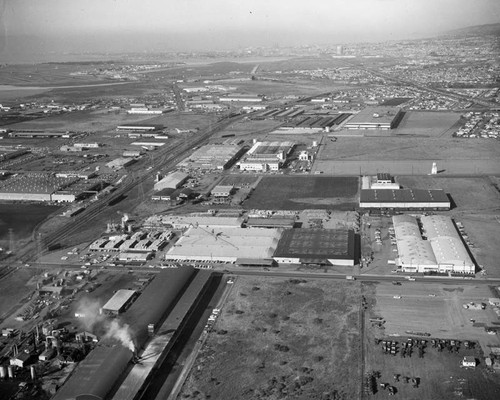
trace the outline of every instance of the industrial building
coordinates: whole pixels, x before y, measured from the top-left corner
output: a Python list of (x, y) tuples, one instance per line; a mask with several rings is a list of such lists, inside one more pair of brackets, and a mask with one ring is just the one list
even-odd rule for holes
[(273, 257), (278, 263), (289, 264), (307, 264), (330, 265), (338, 265), (353, 266), (357, 261), (355, 235), (353, 230), (343, 229), (289, 229), (284, 231)]
[(106, 162), (106, 167), (116, 170), (128, 167), (129, 166), (135, 162), (136, 160), (132, 158), (119, 157), (107, 163)]
[(263, 101), (263, 97), (259, 95), (245, 95), (241, 94), (241, 95), (234, 94), (232, 95), (228, 95), (220, 98), (219, 100), (222, 102), (261, 102)]
[(153, 398), (148, 390), (151, 376), (155, 371), (163, 362), (172, 350), (172, 348), (181, 337), (189, 334), (186, 330), (186, 326), (193, 318), (194, 310), (208, 306), (204, 301), (209, 293), (209, 289), (212, 279), (212, 274), (208, 271), (197, 271), (188, 286), (174, 306), (169, 308), (167, 317), (161, 325), (148, 326), (149, 333), (154, 335), (141, 355), (140, 362), (133, 365), (130, 371), (120, 384), (111, 398), (113, 400), (135, 400), (142, 397), (144, 399)]
[(221, 227), (210, 227), (206, 228), (191, 226), (183, 235), (174, 246), (169, 249), (165, 256), (165, 260), (189, 260), (209, 262), (235, 262), (239, 258), (268, 259), (272, 257), (281, 235), (281, 230), (273, 229)]
[(192, 227), (211, 228), (209, 229), (218, 228), (237, 228), (241, 227), (243, 223), (243, 219), (239, 217), (223, 217), (213, 216), (210, 214), (197, 214), (195, 215), (155, 215), (147, 218), (143, 225), (146, 227), (159, 228), (166, 227), (174, 229), (186, 229)]
[(397, 215), (392, 217), (394, 226), (398, 255), (395, 265), (400, 266), (403, 272), (422, 273), (474, 274), (475, 266), (468, 253), (450, 217), (440, 215), (426, 216), (421, 217), (422, 233), (417, 219), (409, 215)]
[(30, 173), (14, 176), (6, 180), (0, 181), (0, 200), (23, 201), (39, 201), (48, 202), (52, 201), (52, 194), (56, 192), (67, 188), (78, 180), (78, 178), (62, 178), (58, 177), (53, 174), (43, 173)]
[(130, 125), (121, 125), (116, 127), (117, 132), (118, 131), (133, 132), (139, 132), (154, 131), (158, 129), (160, 129), (156, 126), (150, 126)]
[(120, 289), (110, 298), (102, 308), (102, 312), (105, 314), (115, 316), (120, 314), (124, 312), (133, 302), (137, 296), (137, 292), (133, 290), (124, 289)]
[(212, 170), (221, 170), (229, 168), (241, 155), (245, 150), (241, 147), (236, 145), (221, 145), (214, 144), (210, 145), (206, 145), (198, 149), (180, 163), (178, 166), (189, 169)]
[(362, 176), (362, 189), (366, 189), (381, 190), (385, 189), (398, 190), (400, 189), (400, 186), (389, 173), (377, 173), (377, 176)]
[(283, 165), (295, 146), (295, 143), (291, 142), (256, 142), (241, 161), (238, 163), (240, 170), (259, 171), (278, 171)]
[(362, 189), (360, 192), (360, 208), (367, 209), (407, 210), (449, 210), (451, 206), (450, 200), (444, 190), (438, 189), (431, 190), (419, 189)]
[(152, 109), (145, 107), (139, 107), (135, 108), (131, 108), (130, 110), (127, 110), (127, 114), (131, 114), (132, 115), (136, 114), (143, 115), (141, 114), (152, 115), (156, 115), (161, 114), (165, 111), (164, 110), (158, 109)]
[(353, 116), (344, 126), (345, 129), (352, 130), (387, 130), (394, 129), (399, 123), (403, 115), (400, 109), (396, 107), (382, 107), (368, 107)]
[(65, 132), (43, 131), (10, 131), (9, 134), (10, 137), (31, 138), (69, 138), (76, 135), (78, 133), (72, 132)]
[(295, 218), (275, 217), (277, 218), (269, 218), (249, 217), (245, 223), (245, 227), (266, 228), (291, 228), (295, 227), (296, 223)]
[(154, 185), (154, 191), (158, 191), (166, 189), (176, 189), (182, 186), (186, 182), (189, 177), (189, 175), (183, 172), (179, 171), (174, 171), (156, 182)]
[[(189, 294), (189, 299), (182, 295), (194, 282), (195, 269), (188, 267), (176, 269), (164, 270), (155, 277), (139, 297), (120, 318), (120, 323), (129, 325), (133, 331), (134, 335), (128, 343), (121, 342), (113, 338), (108, 338), (101, 341), (76, 368), (64, 384), (56, 393), (52, 400), (103, 400), (109, 398), (120, 384), (129, 377), (135, 381), (135, 391), (129, 390), (126, 396), (120, 395), (119, 400), (135, 398), (142, 387), (148, 381), (147, 377), (161, 356), (165, 357), (168, 350), (169, 339), (176, 333), (203, 290), (210, 276), (199, 276), (204, 278), (202, 284), (197, 284)], [(166, 316), (170, 323), (177, 322), (168, 338), (161, 343), (156, 343), (156, 359), (148, 373), (142, 380), (131, 374), (126, 375), (127, 368), (133, 368), (132, 360), (134, 356), (134, 351), (143, 349), (151, 335), (151, 326), (156, 327)], [(182, 313), (176, 312), (174, 322), (170, 318), (178, 306), (182, 307)]]

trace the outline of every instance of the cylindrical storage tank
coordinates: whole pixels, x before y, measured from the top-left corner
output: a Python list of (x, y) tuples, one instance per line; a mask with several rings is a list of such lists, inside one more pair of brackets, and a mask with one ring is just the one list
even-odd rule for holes
[(10, 379), (14, 379), (15, 376), (14, 371), (14, 366), (10, 365), (8, 367), (8, 376)]
[(33, 364), (30, 368), (30, 372), (31, 378), (33, 381), (36, 380), (36, 372), (35, 367)]
[(2, 379), (6, 379), (7, 375), (7, 371), (5, 366), (0, 366), (0, 378)]

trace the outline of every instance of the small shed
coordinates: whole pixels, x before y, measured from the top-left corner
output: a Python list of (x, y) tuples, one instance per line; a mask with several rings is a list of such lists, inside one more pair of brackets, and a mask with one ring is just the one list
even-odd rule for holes
[(477, 363), (475, 357), (471, 356), (465, 356), (462, 361), (462, 366), (465, 367), (476, 367)]

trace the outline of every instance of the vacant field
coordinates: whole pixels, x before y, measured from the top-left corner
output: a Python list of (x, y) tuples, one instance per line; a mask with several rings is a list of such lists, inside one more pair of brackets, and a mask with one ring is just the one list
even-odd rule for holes
[(228, 301), (198, 357), (179, 398), (224, 400), (229, 399), (348, 399), (359, 398), (360, 359), (359, 318), (360, 286), (356, 283), (351, 285), (335, 282), (291, 280), (272, 278), (249, 278), (238, 278)]
[(9, 125), (9, 129), (20, 130), (52, 130), (63, 131), (67, 130), (72, 131), (84, 131), (91, 132), (107, 130), (115, 130), (117, 125), (138, 124), (145, 124), (148, 119), (151, 119), (150, 116), (145, 116), (129, 115), (125, 113), (113, 113), (105, 111), (75, 111), (75, 112), (51, 115), (32, 121), (28, 121)]
[(367, 160), (382, 161), (405, 161), (410, 163), (414, 160), (428, 160), (431, 166), (433, 160), (438, 162), (438, 169), (441, 169), (440, 162), (452, 162), (456, 160), (462, 160), (468, 164), (483, 160), (497, 161), (500, 155), (500, 142), (493, 140), (470, 140), (466, 142), (460, 139), (448, 138), (437, 139), (433, 138), (398, 137), (379, 137), (375, 138), (365, 137), (353, 137), (349, 138), (339, 137), (336, 143), (326, 140), (319, 156), (319, 160), (352, 161), (363, 161)]
[[(389, 327), (384, 330), (370, 326), (368, 319), (366, 320), (365, 339), (365, 371), (378, 371), (382, 374), (376, 383), (388, 383), (396, 387), (398, 396), (407, 400), (427, 399), (431, 400), (471, 398), (489, 400), (497, 399), (500, 393), (500, 386), (495, 374), (485, 372), (482, 352), (479, 346), (475, 349), (468, 350), (462, 345), (458, 353), (440, 352), (429, 344), (424, 350), (424, 358), (418, 358), (418, 351), (414, 351), (411, 357), (400, 357), (401, 342), (408, 340), (404, 330), (409, 329), (416, 331), (437, 331), (433, 338), (457, 338), (476, 339), (476, 332), (466, 334), (460, 326), (459, 318), (469, 318), (466, 312), (478, 314), (482, 312), (465, 310), (459, 305), (460, 310), (454, 308), (457, 299), (462, 302), (477, 298), (489, 291), (483, 288), (466, 287), (434, 285), (427, 285), (429, 290), (404, 284), (408, 287), (393, 286), (394, 290), (390, 288), (391, 284), (380, 284), (375, 286), (364, 285), (369, 291), (376, 292), (376, 304), (370, 307), (367, 317), (384, 317)], [(381, 344), (375, 345), (375, 338), (398, 341), (398, 353), (394, 356), (384, 353)], [(474, 370), (460, 368), (460, 362), (465, 355), (474, 356), (480, 365)], [(369, 398), (390, 399), (388, 392), (378, 386), (378, 392)], [(413, 388), (411, 383), (405, 383), (404, 377), (419, 377), (420, 383), (418, 388)], [(398, 289), (403, 292), (401, 300), (392, 299), (392, 292)], [(416, 305), (399, 304), (407, 297)], [(388, 296), (397, 306), (387, 306)], [(428, 297), (428, 291), (436, 294), (436, 298)], [(400, 321), (398, 328), (394, 329), (394, 320)], [(394, 378), (394, 374), (400, 374), (399, 383)], [(402, 336), (389, 336), (397, 331)], [(387, 312), (379, 313), (383, 307)], [(425, 296), (430, 300), (426, 305)], [(477, 331), (481, 328), (469, 328)], [(431, 309), (436, 311), (429, 314)], [(470, 325), (467, 319), (466, 325)]]
[(434, 137), (451, 137), (451, 134), (456, 130), (451, 128), (455, 126), (460, 120), (460, 114), (451, 112), (423, 112), (409, 111), (405, 116), (397, 128), (390, 132), (397, 135), (412, 135)]
[(486, 212), (492, 210), (498, 210), (500, 203), (500, 194), (492, 184), (489, 177), (447, 177), (439, 175), (433, 176), (398, 176), (396, 179), (398, 183), (407, 188), (432, 189), (441, 189), (450, 194), (454, 201), (456, 206), (454, 211), (465, 212)]
[(485, 272), (487, 277), (496, 278), (500, 278), (500, 265), (498, 261), (498, 246), (500, 234), (500, 211), (496, 215), (480, 214), (473, 214), (456, 215), (455, 219), (463, 224), (465, 231), (473, 245), (470, 250), (473, 255), (476, 262)]
[(337, 209), (349, 210), (356, 206), (357, 201), (356, 197), (358, 189), (358, 178), (340, 177), (295, 176), (277, 177), (279, 176), (269, 176), (262, 179), (248, 200), (243, 203), (244, 207), (248, 209), (267, 209), (274, 210), (278, 209), (293, 210), (299, 210), (308, 208)]

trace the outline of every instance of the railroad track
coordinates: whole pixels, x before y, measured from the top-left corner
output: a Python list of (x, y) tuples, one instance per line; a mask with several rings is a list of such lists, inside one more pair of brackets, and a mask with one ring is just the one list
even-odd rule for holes
[(39, 250), (45, 250), (53, 246), (58, 244), (70, 235), (76, 232), (98, 216), (107, 208), (110, 200), (126, 194), (155, 174), (161, 170), (169, 172), (175, 168), (177, 159), (186, 157), (189, 152), (195, 147), (205, 144), (210, 138), (214, 134), (224, 129), (231, 124), (246, 117), (238, 114), (229, 116), (210, 127), (206, 129), (187, 141), (181, 141), (158, 151), (156, 158), (155, 164), (152, 169), (148, 171), (144, 171), (134, 179), (129, 178), (113, 193), (111, 198), (107, 197), (101, 199), (91, 204), (81, 213), (71, 219), (67, 224), (45, 236), (41, 242), (41, 249), (38, 248), (38, 243), (31, 241), (6, 262), (11, 265), (7, 265), (0, 269), (0, 279), (4, 278), (16, 270), (20, 263), (28, 262), (34, 258)]

